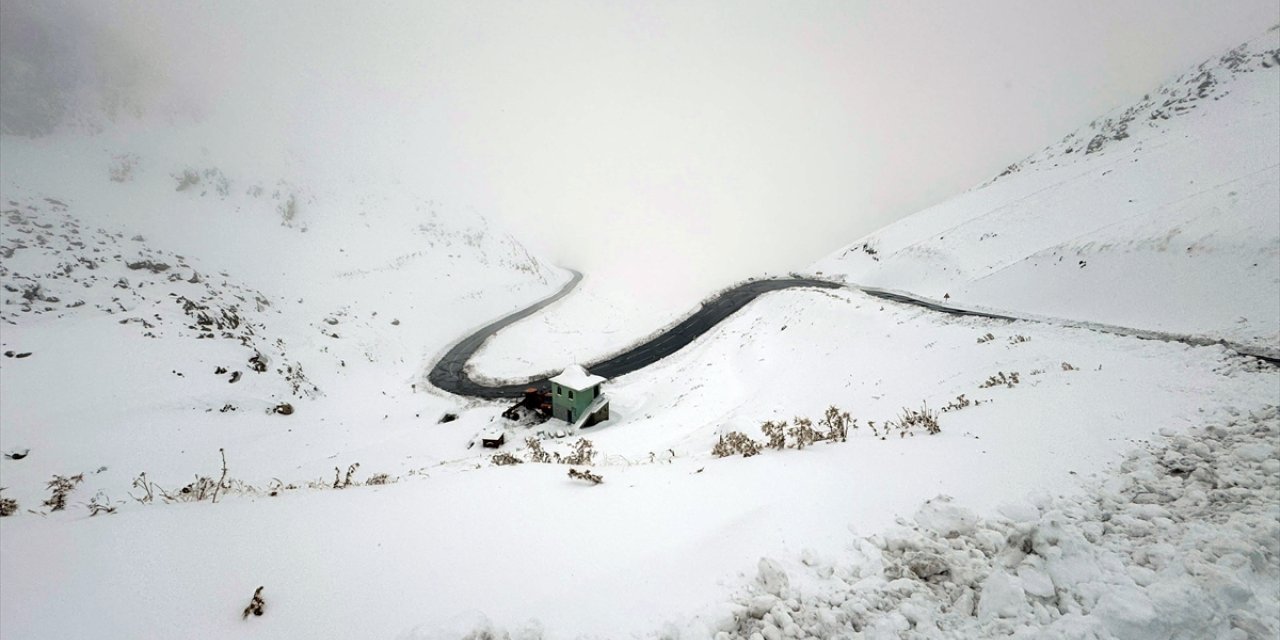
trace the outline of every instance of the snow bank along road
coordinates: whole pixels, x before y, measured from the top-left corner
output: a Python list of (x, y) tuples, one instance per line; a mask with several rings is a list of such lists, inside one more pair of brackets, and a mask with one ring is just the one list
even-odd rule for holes
[[(704, 304), (688, 318), (649, 341), (608, 359), (587, 365), (593, 373), (613, 378), (644, 368), (676, 352), (764, 293), (797, 287), (842, 288), (841, 284), (813, 279), (792, 278), (750, 281), (722, 293)], [(434, 386), (454, 394), (487, 398), (519, 397), (525, 389), (532, 387), (547, 389), (548, 382), (545, 377), (518, 384), (487, 386), (470, 379), (465, 370), (466, 363), (487, 339), (503, 328), (538, 311), (569, 293), (581, 279), (581, 273), (573, 272), (573, 278), (557, 293), (527, 308), (511, 314), (488, 325), (460, 341), (445, 354), (429, 373), (428, 379)]]
[(991, 311), (951, 306), (905, 292), (850, 284), (849, 287), (872, 296), (952, 315), (967, 315), (1004, 320), (1033, 322), (1080, 328), (1144, 339), (1178, 342), (1194, 346), (1222, 345), (1242, 355), (1250, 356), (1280, 367), (1280, 349), (1258, 349), (1226, 341), (1200, 336), (1178, 334), (1089, 322), (1022, 314), (1006, 311)]

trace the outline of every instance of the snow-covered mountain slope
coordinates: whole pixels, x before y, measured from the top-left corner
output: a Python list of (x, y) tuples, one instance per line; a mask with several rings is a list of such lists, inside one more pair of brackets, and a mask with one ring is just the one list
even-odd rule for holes
[[(256, 459), (301, 482), (333, 471), (332, 454), (380, 442), (423, 437), (418, 427), (461, 408), (462, 400), (425, 392), (420, 379), (430, 362), (458, 336), (556, 289), (569, 276), (530, 256), (519, 243), (474, 212), (432, 201), (387, 178), (366, 177), (334, 184), (297, 168), (285, 179), (244, 158), (220, 158), (201, 149), (199, 131), (160, 127), (128, 136), (64, 134), (35, 139), (5, 136), (0, 152), (4, 170), (0, 193), (0, 350), (13, 356), (0, 358), (0, 449), (32, 451), (22, 462), (3, 460), (5, 494), (32, 508), (50, 475), (106, 468), (95, 480), (117, 497), (141, 471), (165, 487), (180, 487), (222, 447), (249, 466)], [(425, 464), (390, 447), (378, 470), (398, 475)], [(288, 403), (292, 416), (274, 412)]]
[(989, 183), (898, 222), (852, 244), (812, 266), (814, 270), (858, 284), (894, 289), (975, 306), (1228, 340), (1260, 349), (1280, 350), (1280, 154), (1280, 31), (1276, 29), (1184, 74), (1129, 108), (1112, 112), (1008, 170)]
[[(1280, 549), (1275, 548), (1277, 370), (1224, 348), (1142, 340), (1045, 324), (952, 317), (876, 300), (856, 291), (791, 290), (761, 297), (685, 349), (651, 367), (609, 382), (611, 420), (566, 438), (567, 425), (528, 426), (503, 420), (504, 405), (445, 396), (422, 386), (422, 373), (453, 339), (557, 289), (569, 275), (546, 266), (473, 212), (429, 201), (394, 173), (324, 171), (300, 159), (275, 162), (216, 143), (216, 130), (164, 128), (4, 140), (0, 147), (0, 343), (0, 452), (0, 506), (16, 511), (0, 520), (0, 637), (525, 638), (980, 637), (1044, 632), (1047, 637), (1154, 638), (1174, 624), (1206, 637), (1270, 637), (1280, 628)], [(611, 313), (608, 337), (586, 336), (592, 349), (622, 344), (626, 319)], [(585, 321), (603, 294), (546, 316)], [(832, 405), (858, 421), (839, 437), (822, 419)], [(472, 444), (489, 430), (508, 436), (498, 453)], [(264, 587), (264, 616), (240, 615), (258, 586)], [(978, 193), (1054, 171), (1033, 166)], [(69, 483), (64, 509), (54, 510), (56, 475)], [(602, 477), (599, 485), (565, 476), (570, 467)], [(542, 344), (525, 363), (556, 357)]]
[[(714, 331), (660, 365), (610, 383), (614, 418), (582, 433), (594, 442), (598, 487), (565, 477), (567, 465), (533, 463), (501, 468), (486, 451), (464, 447), (468, 436), (499, 421), (500, 406), (476, 404), (447, 425), (412, 418), (413, 398), (372, 395), (349, 409), (321, 398), (289, 418), (264, 415), (241, 428), (229, 418), (180, 408), (134, 415), (146, 437), (94, 430), (81, 437), (75, 456), (34, 447), (26, 461), (3, 461), (6, 486), (26, 507), (39, 505), (49, 473), (89, 472), (67, 510), (41, 518), (25, 513), (1, 521), (0, 620), (7, 637), (74, 637), (92, 619), (95, 637), (167, 636), (198, 628), (203, 638), (241, 637), (247, 630), (275, 638), (346, 637), (457, 638), (477, 627), (477, 610), (502, 629), (528, 629), (527, 638), (650, 637), (664, 629), (692, 638), (710, 637), (731, 622), (761, 556), (774, 557), (807, 607), (837, 584), (816, 568), (825, 563), (849, 566), (872, 583), (841, 572), (837, 577), (868, 589), (883, 577), (869, 561), (845, 562), (851, 544), (886, 529), (940, 493), (987, 518), (1004, 502), (1026, 505), (1028, 493), (1078, 494), (1077, 479), (1100, 471), (1162, 427), (1172, 432), (1261, 410), (1273, 400), (1276, 374), (1220, 348), (1145, 341), (1043, 325), (954, 318), (882, 303), (855, 292), (790, 291), (762, 297)], [(197, 473), (217, 476), (219, 446), (226, 448), (235, 489), (218, 504), (120, 504), (116, 514), (91, 518), (83, 505), (99, 489), (121, 499), (136, 471), (162, 469), (170, 492)], [(762, 443), (761, 421), (807, 416), (816, 422), (833, 403), (859, 419), (845, 441), (719, 459), (711, 452), (720, 436), (737, 430)], [(938, 435), (886, 426), (904, 409), (924, 404), (943, 411)], [(391, 469), (393, 484), (332, 490), (333, 467), (359, 462), (357, 486), (375, 472)], [(244, 622), (238, 614), (257, 585), (266, 586), (267, 615)], [(529, 461), (534, 453), (522, 441), (534, 431), (512, 425), (504, 452)], [(1100, 582), (1080, 606), (1086, 615), (1114, 586)], [(1272, 566), (1264, 561), (1246, 587), (1259, 590)], [(546, 440), (540, 447), (566, 456), (568, 441)], [(854, 625), (853, 609), (822, 618)], [(272, 421), (289, 420), (293, 433), (275, 432)], [(299, 466), (298, 458), (310, 454), (321, 464)], [(22, 463), (40, 463), (39, 473), (28, 475)], [(978, 583), (986, 574), (976, 570), (964, 579)], [(408, 455), (413, 473), (400, 473)]]

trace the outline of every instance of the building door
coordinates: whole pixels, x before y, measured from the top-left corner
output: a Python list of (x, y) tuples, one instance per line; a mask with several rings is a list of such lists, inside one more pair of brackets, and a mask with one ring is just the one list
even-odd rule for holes
[(575, 421), (575, 414), (574, 409), (570, 408), (568, 411), (568, 422), (572, 425)]

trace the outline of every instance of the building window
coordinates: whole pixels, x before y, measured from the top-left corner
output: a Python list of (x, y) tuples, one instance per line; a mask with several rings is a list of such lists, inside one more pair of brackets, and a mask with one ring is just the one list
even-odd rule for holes
[(574, 399), (574, 393), (572, 389), (571, 388), (568, 392), (568, 397), (570, 400)]

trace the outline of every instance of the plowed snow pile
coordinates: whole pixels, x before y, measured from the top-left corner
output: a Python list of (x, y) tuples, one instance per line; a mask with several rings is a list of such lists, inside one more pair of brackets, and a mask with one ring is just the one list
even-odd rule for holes
[(804, 556), (808, 571), (792, 583), (776, 561), (761, 559), (756, 584), (737, 598), (737, 610), (717, 638), (819, 637), (824, 638), (976, 637), (1067, 638), (1274, 638), (1280, 628), (1280, 470), (1277, 411), (1274, 407), (1227, 423), (1168, 438), (1130, 453), (1118, 469), (1101, 477), (1087, 493), (1053, 497), (1047, 493), (1001, 507), (999, 517), (981, 518), (943, 496), (924, 505), (912, 519), (885, 533), (858, 540), (849, 556), (831, 559)]

